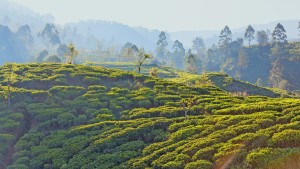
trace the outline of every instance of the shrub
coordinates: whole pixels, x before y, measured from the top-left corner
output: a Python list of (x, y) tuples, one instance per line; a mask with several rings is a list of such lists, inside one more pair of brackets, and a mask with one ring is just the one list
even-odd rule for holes
[(270, 144), (274, 147), (280, 147), (284, 148), (289, 147), (299, 147), (300, 145), (300, 132), (299, 130), (295, 130), (287, 129), (289, 130), (284, 130), (278, 133), (275, 133), (271, 139), (270, 140)]
[(95, 92), (99, 93), (97, 92), (102, 93), (106, 92), (107, 88), (104, 86), (96, 85), (92, 85), (88, 87), (88, 90), (91, 91), (97, 91)]
[(247, 155), (246, 160), (247, 165), (252, 169), (266, 169), (264, 168), (281, 169), (289, 166), (292, 168), (299, 168), (300, 152), (299, 148), (295, 149), (288, 149), (290, 148), (284, 149), (280, 149), (276, 148), (276, 149), (269, 148), (265, 148), (263, 149), (256, 149), (252, 151)]
[(101, 83), (101, 79), (96, 77), (85, 77), (83, 80), (84, 83), (88, 85), (95, 85)]
[(50, 89), (49, 88), (49, 92), (51, 95), (59, 97), (61, 100), (66, 99), (73, 99), (83, 94), (84, 94), (85, 90), (83, 87), (73, 86), (55, 86)]
[(213, 168), (213, 164), (211, 162), (204, 160), (197, 160), (199, 161), (192, 162), (187, 164), (184, 168), (185, 169), (211, 169)]

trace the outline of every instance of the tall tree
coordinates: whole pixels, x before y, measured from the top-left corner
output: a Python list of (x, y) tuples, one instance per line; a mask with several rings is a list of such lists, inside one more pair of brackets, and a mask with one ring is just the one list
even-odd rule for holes
[(162, 62), (165, 62), (166, 53), (167, 51), (166, 47), (168, 46), (167, 39), (166, 35), (164, 31), (162, 31), (159, 36), (158, 43), (157, 41), (156, 55), (158, 60)]
[(226, 25), (223, 30), (222, 29), (219, 37), (219, 41), (218, 44), (220, 49), (226, 54), (224, 55), (229, 55), (229, 49), (228, 49), (230, 44), (232, 40), (232, 33), (228, 26)]
[(244, 49), (241, 49), (239, 53), (237, 65), (240, 69), (240, 73), (241, 75), (243, 74), (243, 70), (245, 70), (247, 68), (248, 64), (248, 59), (247, 54)]
[(282, 26), (279, 22), (272, 33), (272, 38), (275, 43), (284, 44), (288, 43), (287, 42), (287, 37), (286, 32), (283, 26)]
[(73, 44), (74, 43), (70, 43), (68, 46), (69, 51), (69, 55), (67, 54), (65, 54), (67, 63), (70, 64), (74, 64), (74, 57), (78, 55), (78, 52)]
[(207, 59), (205, 61), (204, 66), (206, 71), (209, 71), (216, 72), (220, 71), (220, 66), (223, 61), (222, 57), (221, 59), (221, 54), (219, 49), (218, 48), (214, 43), (207, 51)]
[(250, 24), (247, 28), (245, 33), (244, 36), (244, 37), (247, 41), (248, 39), (249, 47), (251, 42), (254, 38), (255, 31), (251, 25)]
[(202, 55), (204, 58), (205, 52), (205, 45), (203, 39), (199, 36), (200, 37), (196, 37), (192, 42), (193, 44), (192, 49), (197, 52), (198, 57), (200, 58)]
[(267, 44), (269, 42), (269, 38), (266, 31), (264, 30), (261, 30), (257, 31), (256, 35), (256, 39), (259, 45)]
[(44, 42), (47, 47), (49, 51), (49, 47), (52, 46), (59, 45), (61, 43), (60, 40), (59, 33), (54, 24), (47, 23), (44, 28), (42, 32), (38, 33), (38, 36), (43, 38)]
[(183, 69), (184, 67), (184, 62), (185, 50), (182, 43), (180, 41), (176, 40), (173, 45), (172, 50), (173, 48), (172, 56), (173, 54), (172, 59), (175, 64), (175, 68), (179, 69)]
[(192, 73), (196, 74), (201, 72), (202, 66), (201, 62), (198, 58), (197, 59), (195, 55), (190, 52), (189, 51), (186, 57), (186, 71), (190, 72), (188, 73)]
[(151, 55), (150, 54), (146, 54), (143, 48), (140, 48), (138, 53), (137, 56), (137, 61), (138, 73), (142, 72), (141, 71), (141, 68), (142, 64), (147, 60), (145, 59), (150, 59), (151, 57)]
[(20, 26), (16, 34), (17, 34), (18, 38), (24, 43), (27, 48), (31, 47), (33, 45), (34, 41), (33, 37), (32, 36), (30, 27), (27, 25), (22, 25), (24, 26)]

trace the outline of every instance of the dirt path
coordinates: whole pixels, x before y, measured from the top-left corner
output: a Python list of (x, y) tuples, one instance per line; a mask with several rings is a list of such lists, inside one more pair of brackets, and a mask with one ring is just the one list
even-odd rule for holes
[(36, 125), (36, 123), (28, 112), (26, 112), (24, 113), (25, 119), (24, 117), (25, 124), (20, 126), (16, 131), (16, 135), (15, 133), (16, 138), (14, 142), (10, 143), (7, 153), (6, 152), (5, 157), (3, 163), (0, 167), (0, 169), (4, 169), (13, 162), (13, 156), (15, 152), (15, 148), (14, 148), (16, 144), (23, 135), (24, 135), (32, 128)]

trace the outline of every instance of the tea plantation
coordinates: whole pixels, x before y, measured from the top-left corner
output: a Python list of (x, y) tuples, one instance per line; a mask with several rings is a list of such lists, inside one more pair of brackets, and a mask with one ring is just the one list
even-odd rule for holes
[[(0, 97), (0, 168), (17, 169), (91, 169), (95, 168), (102, 169), (110, 168), (119, 169), (215, 169), (300, 169), (300, 98), (282, 97), (276, 92), (249, 84), (255, 88), (257, 93), (242, 96), (228, 92), (226, 85), (221, 88), (214, 85), (193, 85), (192, 80), (188, 79), (184, 83), (172, 76), (168, 78), (155, 78), (129, 71), (93, 66), (57, 64), (13, 64), (13, 69), (9, 70), (6, 65), (0, 68), (0, 82), (1, 86)], [(9, 90), (8, 86), (7, 77), (11, 77), (11, 86)], [(209, 76), (228, 77), (210, 74)], [(10, 97), (11, 105), (7, 104)]]

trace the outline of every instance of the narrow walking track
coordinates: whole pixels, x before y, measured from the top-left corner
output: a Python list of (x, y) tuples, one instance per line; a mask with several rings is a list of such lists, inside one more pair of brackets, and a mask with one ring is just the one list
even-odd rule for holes
[(32, 128), (36, 125), (36, 123), (34, 119), (32, 117), (28, 112), (25, 112), (24, 115), (25, 116), (24, 121), (25, 121), (24, 124), (19, 127), (16, 132), (16, 137), (15, 141), (12, 142), (9, 146), (7, 153), (5, 155), (3, 163), (0, 167), (0, 169), (4, 169), (13, 162), (13, 156), (15, 152), (15, 148), (14, 148), (16, 144), (19, 140), (22, 137)]

